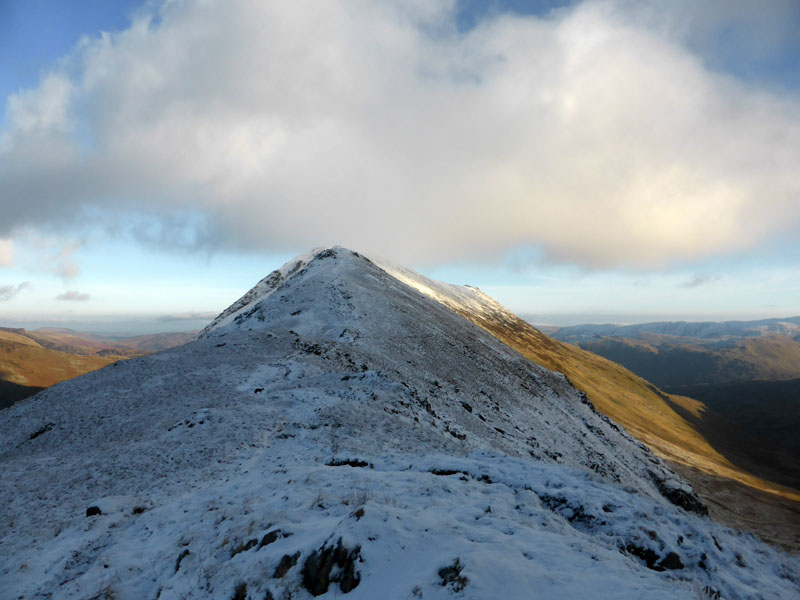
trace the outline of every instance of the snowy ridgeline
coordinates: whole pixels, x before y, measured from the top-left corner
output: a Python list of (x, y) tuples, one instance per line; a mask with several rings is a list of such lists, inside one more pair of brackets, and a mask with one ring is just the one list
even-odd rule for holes
[(711, 523), (688, 486), (620, 428), (594, 412), (590, 404), (560, 376), (530, 363), (443, 305), (489, 310), (493, 302), (475, 290), (437, 284), (406, 271), (394, 277), (363, 257), (334, 248), (299, 260), (266, 278), (208, 328), (197, 342), (148, 357), (127, 361), (55, 387), (0, 413), (0, 556), (0, 598), (308, 598), (317, 595), (363, 598), (797, 598), (799, 561), (753, 539)]

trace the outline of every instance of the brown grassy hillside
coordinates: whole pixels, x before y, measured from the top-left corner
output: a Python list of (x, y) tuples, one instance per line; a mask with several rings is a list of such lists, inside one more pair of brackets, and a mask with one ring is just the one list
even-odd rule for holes
[(47, 387), (101, 368), (116, 361), (144, 355), (184, 343), (195, 337), (196, 332), (165, 333), (121, 339), (109, 338), (62, 329), (40, 329), (33, 331), (22, 329), (0, 328), (0, 408), (4, 408)]
[(764, 464), (741, 449), (742, 435), (698, 401), (663, 393), (650, 383), (617, 364), (577, 347), (550, 338), (507, 311), (490, 316), (465, 313), (466, 317), (488, 331), (525, 356), (549, 369), (564, 373), (577, 388), (585, 392), (597, 409), (624, 426), (633, 435), (646, 443), (664, 458), (747, 484), (762, 490), (800, 501), (800, 473), (794, 473), (784, 481), (792, 486), (776, 484), (763, 476), (772, 473), (769, 464)]
[(74, 331), (69, 329), (47, 328), (42, 328), (33, 331), (21, 330), (30, 339), (47, 348), (78, 354), (97, 354), (102, 353), (128, 357), (140, 356), (180, 345), (192, 340), (197, 336), (197, 331), (150, 334), (124, 338), (103, 336)]
[(773, 335), (702, 344), (695, 340), (650, 335), (642, 339), (629, 339), (617, 337), (601, 337), (577, 342), (580, 347), (621, 364), (643, 377), (661, 387), (727, 383), (736, 381), (777, 380), (794, 379), (800, 377), (800, 341), (786, 336)]
[(0, 331), (0, 380), (12, 385), (4, 385), (1, 391), (6, 393), (0, 395), (0, 408), (7, 406), (28, 394), (14, 386), (22, 386), (32, 392), (101, 368), (121, 358), (120, 356), (107, 356), (81, 355), (45, 348), (32, 341), (20, 341)]

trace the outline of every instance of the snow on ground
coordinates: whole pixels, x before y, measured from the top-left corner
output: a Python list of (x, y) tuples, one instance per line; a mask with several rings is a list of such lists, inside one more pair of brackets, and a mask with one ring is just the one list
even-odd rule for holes
[(508, 312), (503, 306), (476, 287), (450, 284), (428, 278), (408, 268), (392, 264), (386, 261), (382, 261), (378, 264), (382, 270), (401, 282), (457, 312), (463, 311), (487, 317)]
[(122, 362), (48, 390), (0, 413), (0, 598), (310, 598), (314, 594), (360, 598), (797, 598), (799, 561), (670, 503), (665, 497), (699, 511), (690, 489), (648, 450), (600, 415), (563, 378), (529, 362), (478, 328), (358, 255), (334, 248), (296, 262), (264, 280), (194, 342), (153, 356)]

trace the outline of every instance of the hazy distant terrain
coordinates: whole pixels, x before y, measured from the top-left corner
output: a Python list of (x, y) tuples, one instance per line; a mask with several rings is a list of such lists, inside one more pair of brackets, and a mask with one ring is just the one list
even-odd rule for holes
[(750, 337), (761, 337), (772, 334), (777, 334), (797, 339), (800, 335), (800, 317), (789, 317), (749, 321), (697, 322), (657, 322), (628, 325), (610, 324), (586, 324), (559, 328), (554, 336), (561, 340), (576, 343), (599, 337), (617, 337), (631, 339), (645, 339), (652, 335), (708, 341)]
[(562, 328), (552, 334), (555, 338), (569, 342), (622, 365), (669, 392), (697, 399), (713, 410), (751, 434), (800, 456), (800, 330), (800, 317), (744, 322), (702, 323), (653, 323), (626, 326), (604, 325), (586, 325)]
[[(703, 343), (693, 338), (651, 337), (644, 339), (631, 339), (616, 337), (601, 337), (577, 342), (578, 346), (624, 365), (661, 388), (761, 380), (785, 380), (800, 377), (800, 340), (777, 335), (770, 335), (765, 337), (722, 340)], [(561, 339), (558, 332), (554, 337)]]
[(64, 329), (43, 328), (32, 331), (21, 329), (0, 327), (0, 408), (4, 408), (51, 385), (96, 370), (116, 361), (144, 355), (185, 343), (196, 337), (196, 332), (167, 333), (123, 338), (111, 338)]

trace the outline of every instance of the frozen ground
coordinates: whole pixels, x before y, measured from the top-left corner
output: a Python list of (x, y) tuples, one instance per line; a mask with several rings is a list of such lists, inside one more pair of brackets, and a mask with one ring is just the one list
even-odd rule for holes
[(130, 360), (55, 387), (0, 413), (0, 598), (310, 598), (314, 594), (360, 598), (797, 598), (800, 562), (755, 540), (709, 522), (689, 487), (639, 443), (599, 414), (560, 376), (530, 363), (441, 303), (478, 301), (475, 310), (489, 310), (492, 302), (471, 289), (437, 286), (438, 302), (405, 284), (435, 285), (406, 271), (386, 270), (347, 250), (332, 249), (309, 255), (268, 276), (212, 324), (196, 342), (146, 358)]

